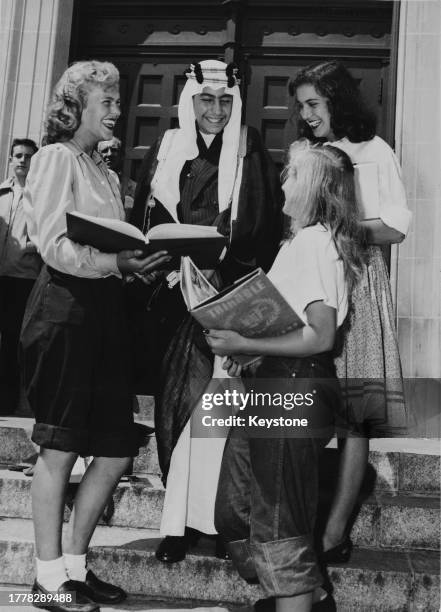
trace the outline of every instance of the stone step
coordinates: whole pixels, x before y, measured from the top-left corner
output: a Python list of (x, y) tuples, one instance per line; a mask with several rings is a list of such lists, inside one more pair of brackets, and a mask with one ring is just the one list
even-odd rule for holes
[[(102, 579), (118, 583), (129, 592), (151, 598), (188, 599), (192, 600), (240, 604), (246, 604), (263, 596), (259, 587), (248, 585), (239, 578), (231, 562), (216, 559), (213, 555), (212, 541), (191, 551), (183, 562), (171, 565), (162, 564), (156, 560), (154, 553), (159, 541), (157, 532), (144, 530), (98, 527), (94, 535), (89, 556), (91, 566)], [(439, 610), (439, 554), (435, 552), (419, 552), (355, 549), (349, 564), (329, 567), (329, 576), (332, 582), (338, 610), (376, 612), (381, 610), (390, 612), (407, 611), (435, 612)], [(0, 522), (0, 582), (30, 585), (33, 579), (33, 531), (31, 521), (20, 519), (5, 519)]]
[[(224, 606), (218, 606), (216, 602), (201, 602), (201, 601), (152, 598), (130, 594), (123, 603), (109, 607), (106, 605), (100, 605), (101, 612), (180, 612), (218, 612), (226, 612), (229, 610), (240, 612), (245, 612), (244, 607), (229, 606), (228, 608)], [(21, 600), (23, 595), (31, 592), (30, 586), (26, 585), (10, 584), (0, 584), (0, 608), (3, 606), (5, 610), (9, 609), (7, 606), (10, 601), (14, 601)], [(30, 605), (22, 605), (15, 603), (10, 609), (14, 612), (30, 612)]]
[[(147, 421), (154, 421), (154, 400), (153, 396), (137, 395), (135, 401), (134, 410), (137, 416), (138, 420)], [(24, 394), (22, 393), (20, 397), (18, 408), (14, 416), (27, 417), (32, 417), (32, 411)]]
[[(394, 496), (383, 493), (369, 497), (363, 503), (352, 528), (351, 537), (355, 545), (368, 548), (412, 549), (417, 550), (440, 550), (440, 501), (438, 497), (430, 496), (402, 495)], [(136, 481), (121, 482), (117, 489), (101, 523), (114, 526), (143, 529), (159, 529), (164, 496), (164, 491), (159, 478), (154, 475), (136, 476)], [(20, 473), (0, 469), (0, 516), (4, 517), (28, 519), (32, 517), (30, 489), (32, 479)], [(73, 498), (77, 486), (71, 484), (69, 494)], [(66, 509), (66, 520), (69, 513)]]
[(137, 420), (144, 421), (154, 421), (154, 400), (153, 396), (137, 395), (135, 405), (135, 413)]
[[(413, 451), (411, 441), (401, 440), (411, 450), (405, 452), (382, 450), (371, 450), (369, 457), (369, 465), (364, 487), (364, 495), (386, 492), (391, 494), (402, 493), (406, 494), (413, 493), (440, 496), (440, 468), (439, 443), (435, 440), (418, 441), (416, 448), (417, 452)], [(18, 417), (0, 417), (0, 464), (12, 464), (20, 462), (36, 452), (36, 447), (30, 440), (33, 423), (32, 418)], [(156, 441), (154, 435), (149, 438), (148, 444), (140, 452), (134, 463), (134, 473), (160, 474), (157, 456)], [(335, 448), (330, 447), (325, 450), (325, 464), (331, 476), (337, 474), (338, 462), (338, 454)], [(393, 447), (397, 440), (387, 441), (389, 446)], [(427, 453), (420, 450), (426, 446)], [(375, 440), (371, 445), (375, 449)]]
[(364, 501), (357, 515), (351, 531), (351, 538), (355, 546), (372, 548), (440, 550), (440, 497), (429, 496), (376, 494)]
[[(16, 464), (24, 461), (33, 455), (38, 451), (38, 447), (30, 440), (34, 421), (31, 417), (0, 417), (0, 464)], [(149, 437), (147, 445), (141, 449), (139, 455), (135, 458), (134, 465), (134, 471), (143, 473), (160, 474), (157, 456), (156, 439), (154, 435)], [(153, 427), (153, 421), (145, 419), (140, 421)]]
[[(106, 509), (100, 524), (129, 528), (150, 529), (158, 529), (160, 524), (164, 495), (164, 489), (158, 476), (151, 475), (147, 476), (137, 476), (135, 481), (124, 479), (119, 484), (112, 498), (112, 502)], [(27, 476), (20, 472), (15, 472), (5, 469), (0, 469), (0, 517), (31, 519), (32, 515), (31, 500), (31, 486), (32, 478)], [(72, 501), (78, 486), (78, 482), (75, 478), (69, 485), (67, 496), (68, 500), (67, 505)], [(67, 506), (64, 519), (68, 520), (70, 512)]]

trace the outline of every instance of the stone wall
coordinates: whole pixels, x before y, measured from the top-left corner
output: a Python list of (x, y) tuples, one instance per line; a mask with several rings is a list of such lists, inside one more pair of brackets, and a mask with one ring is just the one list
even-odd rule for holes
[(66, 67), (68, 58), (72, 18), (73, 0), (0, 0), (0, 110), (0, 181), (7, 175), (10, 143), (14, 137), (29, 137), (39, 143), (42, 135), (44, 110), (54, 83)]
[[(403, 173), (410, 205), (414, 215), (411, 231), (404, 243), (393, 250), (391, 278), (397, 305), (398, 331), (405, 376), (439, 377), (441, 372), (441, 327), (440, 323), (441, 259), (441, 205), (440, 114), (441, 92), (440, 79), (441, 3), (437, 0), (410, 0), (401, 2), (396, 128), (396, 148), (403, 165)], [(43, 128), (44, 110), (54, 83), (67, 66), (72, 23), (73, 0), (0, 0), (0, 181), (7, 175), (9, 147), (13, 137), (30, 137), (40, 143)]]
[(401, 158), (405, 183), (413, 218), (410, 234), (399, 248), (399, 258), (397, 264), (396, 252), (393, 279), (397, 287), (397, 307), (399, 340), (404, 372), (407, 377), (441, 377), (441, 327), (440, 323), (441, 307), (440, 301), (441, 279), (441, 149), (440, 141), (441, 76), (441, 3), (435, 0), (412, 0), (401, 4), (399, 44), (399, 65), (397, 98), (396, 135), (397, 151)]

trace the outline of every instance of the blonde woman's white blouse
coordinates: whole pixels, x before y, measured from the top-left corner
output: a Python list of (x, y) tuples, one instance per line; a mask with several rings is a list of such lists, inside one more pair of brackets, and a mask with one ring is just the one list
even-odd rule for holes
[(403, 234), (407, 234), (412, 215), (407, 206), (406, 196), (403, 183), (400, 165), (395, 154), (389, 145), (379, 136), (375, 136), (372, 140), (357, 143), (351, 142), (347, 138), (327, 143), (343, 150), (350, 158), (353, 163), (377, 162), (379, 183), (380, 219), (388, 226), (397, 230)]
[(66, 237), (66, 212), (77, 211), (103, 218), (124, 219), (124, 212), (117, 183), (109, 173), (106, 165), (100, 156), (94, 152), (90, 157), (72, 140), (67, 142), (48, 145), (40, 149), (32, 158), (24, 192), (24, 207), (27, 218), (27, 227), (30, 240), (36, 245), (45, 263), (57, 270), (71, 275), (89, 278), (101, 278), (112, 274), (120, 275), (117, 265), (117, 255), (103, 253), (94, 248), (77, 244)]
[(342, 324), (346, 316), (348, 308), (348, 297), (343, 264), (339, 257), (332, 238), (331, 232), (321, 224), (301, 229), (292, 240), (284, 243), (279, 252), (267, 276), (306, 325), (307, 321), (306, 312), (307, 305), (320, 300), (337, 311), (337, 327)]

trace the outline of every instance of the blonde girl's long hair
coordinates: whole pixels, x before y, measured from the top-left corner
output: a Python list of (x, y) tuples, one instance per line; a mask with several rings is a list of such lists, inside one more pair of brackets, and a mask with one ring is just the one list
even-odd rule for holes
[(294, 234), (302, 228), (320, 223), (330, 230), (338, 254), (343, 263), (346, 282), (351, 292), (360, 278), (365, 260), (366, 243), (364, 233), (359, 223), (359, 209), (355, 197), (354, 174), (352, 162), (345, 152), (329, 145), (313, 145), (304, 139), (292, 144), (289, 150), (288, 163), (282, 175), (285, 182), (292, 178), (287, 185), (285, 211), (292, 218), (291, 229)]

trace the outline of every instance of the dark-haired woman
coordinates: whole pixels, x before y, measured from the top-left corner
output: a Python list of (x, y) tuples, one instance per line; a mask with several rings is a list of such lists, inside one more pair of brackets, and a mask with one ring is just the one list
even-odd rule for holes
[(299, 126), (301, 135), (313, 140), (327, 141), (346, 152), (354, 164), (375, 163), (378, 177), (379, 203), (379, 217), (361, 220), (369, 245), (369, 257), (362, 279), (352, 296), (352, 306), (345, 326), (341, 349), (336, 357), (337, 373), (343, 384), (349, 418), (360, 436), (348, 436), (344, 443), (337, 490), (323, 538), (324, 559), (340, 561), (348, 560), (351, 545), (346, 533), (348, 520), (355, 504), (367, 464), (370, 437), (390, 437), (406, 431), (407, 419), (389, 278), (380, 246), (401, 242), (407, 233), (411, 216), (407, 206), (400, 168), (394, 152), (375, 132), (375, 122), (363, 106), (356, 81), (342, 64), (332, 61), (304, 68), (289, 85), (296, 98), (300, 117)]
[[(103, 253), (93, 248), (74, 243), (66, 237), (66, 212), (77, 211), (100, 217), (124, 219), (124, 212), (117, 185), (95, 148), (99, 141), (110, 139), (119, 116), (119, 73), (113, 64), (92, 61), (76, 63), (67, 69), (56, 86), (47, 116), (47, 144), (33, 157), (24, 194), (24, 202), (30, 239), (37, 247), (45, 264), (28, 301), (21, 336), (25, 390), (36, 420), (31, 439), (41, 447), (32, 485), (32, 498), (37, 574), (33, 590), (39, 602), (34, 605), (56, 611), (92, 612), (99, 609), (98, 603), (116, 603), (126, 598), (122, 588), (100, 581), (86, 565), (86, 552), (97, 522), (111, 494), (142, 442), (139, 428), (133, 423), (131, 378), (129, 370), (130, 356), (123, 308), (121, 276), (129, 273), (145, 274), (168, 260), (163, 252), (145, 259), (140, 259), (141, 252), (126, 251), (116, 254)], [(62, 548), (61, 537), (66, 489), (73, 466), (79, 455), (94, 457), (80, 484)], [(47, 593), (58, 593), (49, 603)]]

